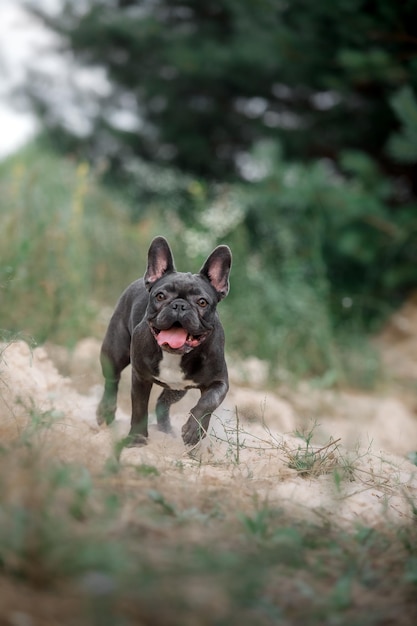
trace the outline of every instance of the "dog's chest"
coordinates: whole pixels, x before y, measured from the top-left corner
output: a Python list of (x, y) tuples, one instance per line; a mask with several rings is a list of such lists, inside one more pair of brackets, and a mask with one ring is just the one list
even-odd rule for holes
[(196, 386), (195, 381), (188, 379), (186, 379), (183, 371), (180, 366), (182, 355), (171, 354), (163, 351), (163, 357), (159, 364), (159, 372), (157, 376), (157, 380), (172, 389), (177, 390), (184, 390), (184, 389)]

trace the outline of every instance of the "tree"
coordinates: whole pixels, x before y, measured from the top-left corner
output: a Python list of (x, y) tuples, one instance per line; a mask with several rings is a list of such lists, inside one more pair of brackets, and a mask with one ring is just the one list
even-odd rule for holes
[[(232, 178), (241, 172), (242, 156), (261, 139), (278, 137), (287, 156), (301, 158), (329, 157), (336, 160), (342, 148), (362, 150), (375, 157), (387, 170), (396, 169), (386, 148), (387, 140), (398, 124), (389, 100), (402, 87), (417, 88), (417, 0), (323, 0), (317, 3), (306, 0), (208, 0), (86, 0), (81, 3), (64, 0), (62, 13), (53, 16), (33, 6), (31, 10), (61, 37), (62, 44), (83, 66), (104, 68), (112, 89), (102, 96), (84, 92), (80, 97), (85, 117), (90, 121), (82, 138), (67, 125), (61, 103), (54, 101), (39, 73), (32, 72), (26, 90), (51, 133), (92, 153), (107, 154), (117, 166), (135, 154), (157, 162), (168, 162), (199, 176), (220, 179)], [(116, 111), (129, 111), (130, 127), (121, 124)], [(414, 167), (405, 171), (410, 180), (417, 179)]]

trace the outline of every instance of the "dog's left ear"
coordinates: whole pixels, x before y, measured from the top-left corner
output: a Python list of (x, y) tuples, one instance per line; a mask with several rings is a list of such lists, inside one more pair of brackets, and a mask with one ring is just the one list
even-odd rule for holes
[(148, 265), (144, 276), (145, 286), (149, 290), (154, 283), (166, 273), (175, 272), (175, 268), (173, 256), (169, 245), (167, 241), (164, 237), (159, 236), (152, 241), (148, 252)]
[(200, 275), (201, 275), (208, 279), (211, 284), (214, 288), (218, 295), (219, 300), (227, 296), (229, 289), (229, 276), (232, 260), (231, 250), (227, 245), (222, 245), (215, 248), (212, 253), (208, 257), (200, 271)]

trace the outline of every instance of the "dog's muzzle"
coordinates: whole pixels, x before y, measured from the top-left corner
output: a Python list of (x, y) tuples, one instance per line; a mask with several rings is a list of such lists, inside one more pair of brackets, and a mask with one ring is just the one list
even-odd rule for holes
[(209, 334), (209, 331), (196, 335), (189, 333), (178, 321), (174, 325), (166, 329), (159, 329), (152, 324), (150, 324), (150, 329), (158, 344), (163, 349), (172, 352), (181, 354), (189, 352), (203, 343)]

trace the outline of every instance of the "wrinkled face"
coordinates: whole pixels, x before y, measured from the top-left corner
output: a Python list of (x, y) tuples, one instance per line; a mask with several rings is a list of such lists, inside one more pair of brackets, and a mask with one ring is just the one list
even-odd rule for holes
[(164, 276), (155, 282), (150, 289), (147, 316), (151, 331), (161, 348), (171, 353), (182, 354), (189, 352), (201, 344), (208, 336), (213, 328), (218, 297), (215, 291), (208, 281), (200, 275), (176, 272)]

